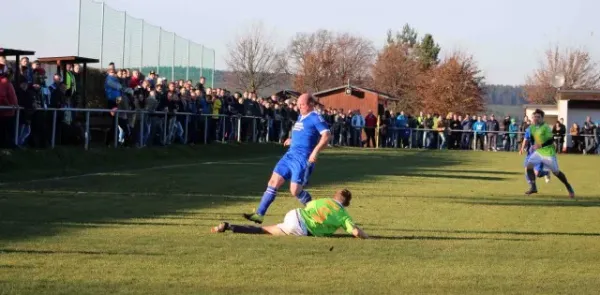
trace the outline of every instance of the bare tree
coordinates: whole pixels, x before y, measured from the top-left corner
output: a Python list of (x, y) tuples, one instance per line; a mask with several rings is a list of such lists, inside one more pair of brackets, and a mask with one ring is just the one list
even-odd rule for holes
[(546, 51), (544, 60), (540, 62), (540, 67), (526, 78), (526, 84), (524, 88), (524, 93), (527, 100), (533, 103), (555, 103), (556, 91), (552, 84), (553, 81), (557, 75), (564, 75), (565, 82), (561, 89), (596, 89), (600, 88), (600, 70), (595, 62), (591, 58), (590, 54), (586, 50), (569, 48), (561, 51), (558, 46)]
[(299, 34), (290, 42), (289, 53), (293, 71), (296, 75), (294, 86), (299, 90), (309, 90), (318, 91), (337, 86), (344, 83), (349, 79), (357, 82), (365, 79), (374, 60), (375, 50), (372, 42), (364, 38), (344, 33), (338, 34), (325, 30), (320, 30), (310, 34), (304, 33)]
[(229, 46), (226, 62), (228, 66), (235, 76), (238, 87), (250, 91), (257, 92), (261, 89), (273, 86), (279, 83), (286, 72), (287, 64), (287, 59), (284, 51), (277, 49), (273, 37), (266, 34), (262, 22), (251, 26), (249, 30), (242, 36), (237, 39), (234, 44)]

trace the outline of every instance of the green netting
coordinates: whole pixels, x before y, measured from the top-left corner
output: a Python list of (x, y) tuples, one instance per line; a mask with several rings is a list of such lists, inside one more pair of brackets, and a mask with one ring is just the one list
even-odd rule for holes
[(212, 86), (215, 61), (214, 56), (214, 51), (201, 45), (175, 35), (145, 21), (131, 16), (122, 11), (118, 11), (104, 4), (90, 0), (79, 0), (81, 5), (78, 44), (78, 55), (101, 60), (100, 68), (105, 68), (109, 62), (114, 62), (117, 68), (141, 69), (144, 74), (155, 70), (160, 76), (165, 77), (169, 80), (188, 79), (198, 83), (201, 76), (205, 77), (207, 86)]
[(142, 32), (144, 23), (143, 20), (127, 16), (125, 30), (125, 54), (124, 58), (125, 62), (124, 67), (132, 69), (140, 69), (142, 65), (142, 56), (143, 36)]

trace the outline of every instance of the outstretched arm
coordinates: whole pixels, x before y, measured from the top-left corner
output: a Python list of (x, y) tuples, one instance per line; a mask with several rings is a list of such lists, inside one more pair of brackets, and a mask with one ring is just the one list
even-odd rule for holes
[(370, 238), (369, 237), (363, 230), (358, 227), (355, 226), (352, 231), (352, 235), (357, 238), (366, 239)]

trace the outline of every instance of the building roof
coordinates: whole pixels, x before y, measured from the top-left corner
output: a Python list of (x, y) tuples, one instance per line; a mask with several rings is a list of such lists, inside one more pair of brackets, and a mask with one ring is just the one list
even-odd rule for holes
[(348, 87), (353, 88), (351, 89), (361, 91), (365, 92), (369, 92), (377, 94), (381, 97), (385, 99), (394, 100), (399, 100), (395, 98), (394, 98), (389, 94), (369, 88), (351, 85), (344, 85), (321, 91), (314, 93), (314, 96), (319, 97), (324, 96), (333, 92), (337, 92), (337, 91), (345, 89)]
[(296, 98), (300, 96), (301, 94), (300, 92), (288, 89), (284, 89), (276, 93), (277, 96), (281, 96), (292, 97)]
[(61, 62), (65, 62), (70, 64), (75, 63), (98, 63), (99, 61), (98, 59), (90, 58), (75, 56), (64, 56), (60, 57), (46, 57), (40, 58), (37, 60), (41, 63), (55, 63), (59, 61)]
[(600, 101), (600, 90), (596, 90), (584, 89), (578, 90), (558, 90), (557, 95), (558, 100), (566, 100), (587, 101)]
[(542, 108), (557, 108), (559, 107), (555, 104), (524, 104), (523, 107), (525, 109)]
[(35, 51), (24, 50), (14, 49), (4, 48), (0, 48), (0, 56), (14, 56), (21, 55), (19, 56), (35, 55)]

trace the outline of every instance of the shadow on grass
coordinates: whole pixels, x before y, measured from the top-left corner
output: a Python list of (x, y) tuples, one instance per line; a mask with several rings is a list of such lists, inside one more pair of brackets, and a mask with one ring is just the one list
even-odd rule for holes
[[(5, 185), (0, 187), (0, 242), (56, 235), (65, 230), (74, 230), (86, 224), (151, 225), (176, 226), (170, 223), (127, 222), (126, 219), (159, 218), (163, 215), (188, 217), (190, 210), (221, 207), (231, 204), (244, 204), (251, 208), (256, 206), (272, 168), (283, 151), (279, 146), (253, 145), (242, 146), (216, 145), (188, 149), (177, 148), (170, 151), (176, 155), (169, 159), (169, 148), (138, 150), (105, 150), (86, 153), (78, 150), (71, 154), (63, 150), (56, 156), (57, 151), (49, 151), (47, 164), (43, 164), (44, 156), (35, 152), (32, 160), (29, 154), (19, 156), (24, 166), (30, 164), (34, 170), (46, 165), (46, 173), (54, 164), (58, 175), (68, 175), (74, 171), (82, 173), (128, 170), (163, 165), (192, 164), (184, 166), (138, 171), (134, 175), (109, 177), (75, 177), (69, 179)], [(336, 149), (322, 155), (311, 180), (311, 186), (360, 181), (379, 176), (422, 176), (421, 170), (430, 172), (423, 177), (437, 177), (453, 179), (498, 180), (503, 178), (476, 175), (445, 174), (447, 168), (466, 162), (459, 154), (433, 153), (418, 151), (373, 152)], [(255, 164), (261, 156), (263, 165), (245, 165), (241, 162), (235, 165), (193, 165), (200, 161), (245, 161)], [(26, 180), (28, 170), (20, 165), (17, 179)], [(59, 190), (54, 193), (43, 193), (52, 190)], [(57, 158), (66, 159), (64, 164)], [(12, 159), (13, 166), (19, 164)], [(432, 173), (435, 169), (442, 174)], [(35, 177), (39, 172), (31, 172)]]
[(151, 253), (129, 252), (122, 252), (100, 251), (80, 251), (58, 250), (28, 250), (22, 249), (0, 248), (0, 254), (29, 254), (48, 255), (59, 254), (57, 255), (71, 254), (94, 255), (124, 255), (147, 256), (162, 256), (165, 254), (157, 253)]
[(535, 199), (531, 200), (495, 200), (473, 201), (456, 201), (452, 203), (473, 205), (492, 206), (507, 206), (530, 207), (600, 207), (600, 201), (596, 200), (577, 199), (555, 200), (544, 200)]
[[(463, 240), (463, 241), (470, 240), (485, 240), (508, 241), (526, 241), (526, 239), (521, 239), (499, 238), (492, 238), (470, 237), (462, 237), (440, 236), (413, 236), (415, 235), (407, 236), (393, 236), (373, 235), (369, 235), (370, 239), (379, 240), (441, 240), (439, 241), (446, 240), (458, 240), (456, 241)], [(354, 237), (346, 235), (336, 235), (335, 238), (341, 238), (345, 237), (354, 238)]]
[(439, 229), (441, 230), (429, 229), (403, 229), (393, 228), (371, 227), (366, 228), (379, 231), (410, 232), (423, 233), (423, 232), (432, 233), (457, 234), (478, 234), (505, 235), (530, 236), (584, 236), (593, 237), (600, 236), (600, 233), (569, 232), (546, 232), (524, 231), (506, 230), (508, 231), (492, 231), (470, 230), (447, 230)]

